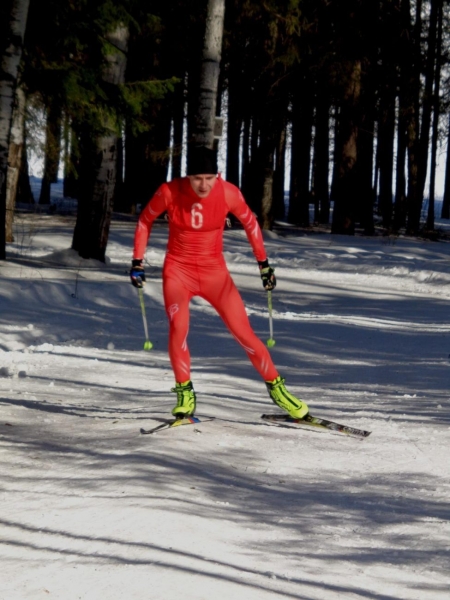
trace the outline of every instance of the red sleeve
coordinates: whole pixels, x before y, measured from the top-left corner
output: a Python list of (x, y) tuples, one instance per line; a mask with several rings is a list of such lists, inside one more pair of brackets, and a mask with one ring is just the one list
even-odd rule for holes
[(134, 239), (134, 246), (133, 259), (143, 259), (154, 220), (167, 209), (168, 200), (170, 196), (170, 191), (167, 184), (162, 184), (143, 210), (140, 216), (136, 227)]
[(223, 181), (225, 192), (225, 197), (229, 212), (233, 214), (242, 224), (245, 230), (248, 239), (250, 243), (257, 261), (264, 261), (267, 257), (261, 230), (256, 218), (254, 214), (245, 201), (244, 197), (238, 188), (229, 182)]

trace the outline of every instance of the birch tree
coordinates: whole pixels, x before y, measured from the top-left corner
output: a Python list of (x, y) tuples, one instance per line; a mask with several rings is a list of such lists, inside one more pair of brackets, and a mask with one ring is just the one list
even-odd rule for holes
[(217, 97), (221, 58), (225, 10), (225, 0), (208, 0), (203, 52), (202, 58), (198, 104), (194, 125), (193, 140), (195, 144), (212, 148), (214, 143), (214, 127), (216, 112)]
[(22, 86), (19, 85), (16, 90), (16, 98), (12, 117), (9, 148), (7, 172), (6, 193), (5, 234), (7, 243), (13, 242), (13, 221), (20, 173), (22, 166), (24, 139), (26, 100), (26, 93)]
[(6, 219), (6, 187), (10, 134), (16, 86), (21, 58), (25, 31), (30, 0), (13, 0), (11, 6), (6, 46), (1, 58), (0, 77), (0, 260), (4, 260), (6, 256), (6, 235), (5, 231)]

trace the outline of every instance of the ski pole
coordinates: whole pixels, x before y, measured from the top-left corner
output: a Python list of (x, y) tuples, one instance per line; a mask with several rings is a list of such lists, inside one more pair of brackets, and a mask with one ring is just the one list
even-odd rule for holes
[(276, 343), (273, 337), (273, 327), (272, 306), (272, 293), (269, 289), (268, 294), (268, 300), (269, 322), (270, 336), (267, 342), (267, 346), (269, 347), (273, 347)]
[(142, 288), (138, 288), (140, 302), (143, 320), (145, 335), (146, 340), (145, 341), (144, 346), (144, 350), (151, 350), (153, 346), (152, 342), (149, 339), (147, 321), (146, 317), (145, 308), (143, 289)]

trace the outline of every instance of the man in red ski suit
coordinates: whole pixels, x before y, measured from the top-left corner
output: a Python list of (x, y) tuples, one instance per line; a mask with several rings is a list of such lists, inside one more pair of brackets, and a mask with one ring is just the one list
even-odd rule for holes
[(255, 216), (246, 203), (239, 189), (217, 175), (217, 164), (215, 152), (204, 147), (190, 149), (187, 176), (161, 185), (142, 212), (135, 231), (133, 260), (130, 274), (132, 285), (141, 288), (145, 281), (143, 259), (154, 220), (167, 210), (169, 224), (169, 236), (163, 270), (163, 290), (165, 307), (169, 322), (169, 355), (176, 382), (177, 404), (172, 412), (178, 419), (193, 415), (196, 407), (196, 396), (191, 380), (191, 362), (187, 339), (189, 328), (189, 304), (192, 297), (200, 296), (210, 303), (217, 311), (232, 334), (244, 349), (251, 362), (265, 382), (270, 396), (275, 403), (296, 418), (303, 418), (308, 412), (307, 405), (288, 392), (265, 345), (255, 334), (250, 324), (244, 304), (227, 268), (223, 254), (223, 234), (225, 219), (230, 212), (242, 223), (259, 265), (263, 286), (268, 290), (274, 289), (276, 282), (274, 271), (267, 259), (261, 231)]

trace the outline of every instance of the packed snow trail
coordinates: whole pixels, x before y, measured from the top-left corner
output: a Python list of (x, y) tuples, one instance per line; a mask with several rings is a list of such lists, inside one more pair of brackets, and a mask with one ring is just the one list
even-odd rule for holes
[[(171, 416), (173, 377), (167, 354), (167, 324), (162, 302), (161, 273), (167, 230), (162, 221), (152, 235), (145, 299), (152, 350), (145, 353), (140, 301), (128, 278), (134, 222), (113, 221), (107, 265), (81, 260), (69, 250), (74, 218), (22, 214), (22, 233), (8, 249), (8, 260), (1, 265), (0, 312), (0, 554), (2, 562), (1, 600), (27, 600), (32, 598), (134, 600), (141, 598), (203, 600), (270, 600), (285, 598), (308, 600), (445, 600), (450, 586), (449, 462), (450, 416), (448, 395), (450, 340), (448, 320), (450, 293), (450, 244), (400, 238), (394, 243), (383, 238), (306, 235), (280, 229), (265, 240), (279, 280), (273, 299), (276, 344), (271, 350), (276, 364), (292, 390), (306, 400), (313, 414), (373, 432), (362, 442), (342, 435), (269, 426), (259, 415), (276, 410), (244, 354), (211, 308), (200, 300), (193, 300), (190, 339), (199, 416), (215, 418), (191, 427), (178, 427), (167, 435), (140, 435), (140, 428), (149, 429)], [(241, 231), (233, 229), (225, 233), (227, 263), (248, 307), (251, 323), (264, 341), (268, 334), (267, 299), (261, 289), (256, 265)]]

